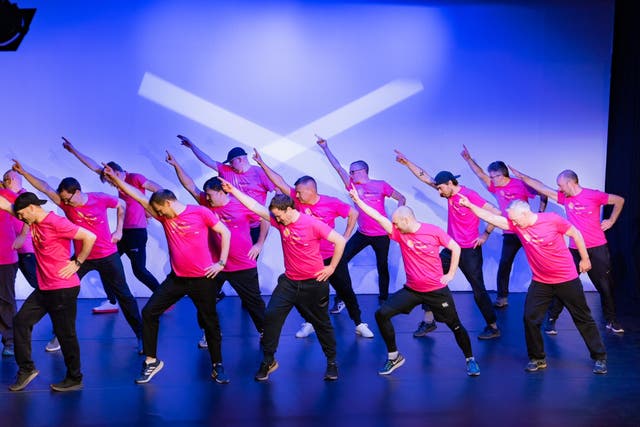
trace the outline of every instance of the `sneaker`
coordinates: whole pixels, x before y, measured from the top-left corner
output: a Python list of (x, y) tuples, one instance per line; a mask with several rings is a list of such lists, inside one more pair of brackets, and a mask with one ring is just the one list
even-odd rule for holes
[(337, 301), (336, 301), (334, 305), (331, 309), (330, 312), (332, 314), (338, 314), (342, 311), (343, 311), (345, 307), (346, 307), (344, 302), (339, 300)]
[(5, 345), (2, 352), (2, 357), (10, 357), (15, 355), (14, 349), (13, 346), (9, 346)]
[(222, 363), (216, 363), (213, 365), (213, 369), (211, 375), (211, 376), (217, 383), (222, 384), (227, 384), (231, 381), (230, 380), (224, 371), (224, 367), (223, 367)]
[(404, 364), (405, 359), (400, 353), (397, 358), (393, 359), (387, 359), (383, 367), (378, 372), (379, 375), (388, 375), (398, 368)]
[(556, 335), (559, 333), (558, 332), (555, 325), (556, 320), (551, 318), (550, 318), (545, 322), (544, 329), (545, 334), (550, 335)]
[(152, 363), (143, 362), (143, 365), (141, 373), (139, 377), (135, 379), (135, 383), (140, 384), (147, 383), (162, 369), (164, 365), (162, 361), (156, 358), (156, 361)]
[(83, 388), (82, 380), (77, 380), (66, 377), (63, 381), (55, 384), (51, 384), (50, 387), (53, 391), (59, 392), (63, 392), (79, 390)]
[(336, 362), (328, 362), (324, 377), (325, 382), (326, 381), (334, 381), (338, 379), (338, 368)]
[(269, 378), (269, 374), (275, 371), (279, 366), (277, 360), (273, 360), (270, 362), (263, 361), (260, 366), (259, 369), (254, 378), (257, 381), (265, 381)]
[(466, 361), (466, 369), (467, 375), (472, 376), (479, 376), (480, 374), (480, 369), (478, 364), (473, 357)]
[(207, 338), (206, 340), (206, 336), (203, 332), (203, 336), (202, 337), (197, 344), (198, 348), (203, 349), (207, 349), (208, 347)]
[(120, 310), (119, 309), (118, 303), (113, 304), (108, 300), (106, 300), (98, 306), (94, 307), (91, 311), (95, 314), (101, 314), (116, 313)]
[(615, 333), (624, 333), (624, 329), (622, 327), (618, 322), (614, 321), (607, 323), (606, 328), (607, 329)]
[(596, 360), (593, 370), (593, 373), (598, 374), (606, 374), (607, 372), (607, 365), (606, 360)]
[(547, 368), (547, 364), (546, 359), (531, 359), (527, 364), (525, 368), (525, 371), (530, 372), (534, 372)]
[(367, 323), (361, 323), (356, 327), (355, 331), (356, 335), (362, 336), (364, 338), (372, 338), (375, 336), (369, 328)]
[(39, 370), (34, 369), (30, 371), (18, 371), (17, 379), (15, 383), (8, 387), (10, 391), (21, 391), (39, 374)]
[(303, 322), (301, 329), (295, 333), (296, 338), (305, 338), (315, 332), (315, 330), (312, 324), (310, 323), (305, 322), (304, 324)]
[(508, 301), (506, 297), (504, 298), (497, 298), (494, 303), (494, 307), (499, 308), (504, 308), (508, 306)]
[(58, 340), (56, 336), (55, 336), (46, 344), (45, 349), (46, 352), (55, 352), (60, 350), (61, 348)]
[(481, 334), (478, 335), (478, 339), (482, 340), (486, 340), (500, 337), (501, 333), (499, 329), (487, 325)]
[(423, 337), (427, 335), (429, 333), (437, 329), (437, 326), (435, 320), (433, 321), (428, 323), (424, 321), (421, 321), (416, 330), (413, 334), (413, 337)]

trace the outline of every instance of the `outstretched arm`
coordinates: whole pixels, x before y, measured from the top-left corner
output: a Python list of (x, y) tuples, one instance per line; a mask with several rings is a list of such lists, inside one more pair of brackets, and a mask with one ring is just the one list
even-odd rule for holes
[(404, 154), (397, 150), (394, 150), (396, 157), (397, 162), (404, 165), (421, 181), (434, 188), (437, 188), (434, 181), (432, 177), (425, 172), (424, 169), (418, 166), (407, 158)]
[(246, 207), (250, 210), (258, 215), (265, 220), (270, 222), (270, 214), (267, 208), (251, 197), (242, 192), (225, 180), (221, 178), (220, 179), (222, 182), (222, 187), (225, 192), (232, 195)]
[(214, 160), (197, 147), (195, 144), (186, 137), (182, 135), (176, 135), (180, 140), (182, 145), (192, 150), (195, 156), (203, 163), (207, 166), (217, 171), (220, 163)]
[(329, 149), (327, 141), (316, 135), (317, 139), (317, 143), (322, 149), (327, 158), (340, 177), (346, 187), (349, 185), (350, 179), (349, 175), (345, 169), (341, 165), (337, 159)]
[(387, 233), (391, 234), (393, 230), (392, 223), (386, 216), (384, 216), (361, 200), (355, 187), (353, 185), (349, 191), (349, 194), (352, 199), (364, 213), (368, 215), (382, 226)]
[(512, 171), (513, 175), (522, 180), (526, 184), (530, 187), (537, 191), (539, 194), (544, 195), (553, 200), (557, 202), (557, 191), (547, 186), (540, 181), (529, 176), (521, 172), (510, 165), (509, 164), (509, 169)]
[(601, 226), (601, 230), (605, 231), (612, 227), (617, 220), (621, 212), (624, 205), (625, 200), (623, 197), (613, 194), (608, 194), (607, 204), (613, 205), (613, 209), (609, 218), (602, 221)]
[(486, 187), (490, 187), (491, 179), (475, 161), (471, 156), (466, 146), (463, 144), (463, 150), (461, 153), (461, 155), (468, 164), (474, 173), (483, 183)]
[(14, 163), (12, 167), (13, 170), (24, 177), (29, 183), (39, 191), (43, 193), (54, 203), (59, 206), (61, 205), (61, 200), (58, 194), (48, 183), (41, 179), (36, 177), (30, 173), (25, 170), (20, 163), (16, 159), (12, 159)]
[(69, 140), (62, 136), (63, 142), (63, 148), (68, 151), (72, 154), (86, 166), (91, 170), (100, 175), (102, 171), (101, 165), (88, 156), (82, 153), (73, 146), (69, 141)]
[(166, 152), (166, 162), (174, 167), (176, 173), (179, 180), (182, 185), (192, 196), (199, 204), (200, 198), (201, 191), (198, 189), (193, 180), (184, 170), (178, 162), (168, 150)]
[(477, 216), (488, 223), (493, 225), (504, 230), (510, 229), (508, 219), (481, 207), (479, 207), (470, 202), (468, 198), (460, 193), (460, 205), (467, 207)]
[(258, 151), (254, 148), (253, 158), (256, 162), (263, 170), (271, 182), (284, 194), (289, 195), (291, 188), (282, 177), (269, 167), (263, 160)]
[(149, 203), (144, 194), (134, 187), (125, 182), (119, 178), (114, 172), (112, 168), (105, 164), (104, 167), (104, 177), (112, 183), (123, 192), (131, 197), (143, 206), (148, 213), (152, 216), (157, 219), (157, 214), (151, 207)]

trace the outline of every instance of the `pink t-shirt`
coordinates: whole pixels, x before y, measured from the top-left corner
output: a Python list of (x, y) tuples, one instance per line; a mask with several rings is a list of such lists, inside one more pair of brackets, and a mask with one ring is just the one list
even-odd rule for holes
[[(584, 239), (587, 248), (595, 247), (607, 244), (605, 235), (601, 228), (601, 206), (608, 204), (608, 194), (597, 190), (582, 188), (582, 191), (576, 195), (568, 197), (562, 192), (557, 193), (558, 203), (564, 205), (567, 217), (570, 223), (576, 227), (581, 233)], [(570, 239), (569, 248), (576, 248), (575, 240)]]
[[(37, 264), (36, 272), (39, 289), (44, 291), (69, 288), (81, 285), (77, 273), (66, 279), (59, 277), (59, 271), (68, 264), (71, 257), (71, 241), (77, 234), (79, 227), (67, 219), (51, 212), (39, 223), (31, 224), (34, 248)], [(80, 245), (76, 247), (79, 252), (82, 245), (80, 241)]]
[[(333, 229), (335, 228), (335, 219), (338, 217), (346, 218), (349, 214), (351, 206), (337, 198), (324, 195), (319, 195), (319, 199), (314, 205), (302, 203), (297, 199), (295, 189), (292, 188), (289, 195), (294, 201), (297, 210), (303, 213), (313, 217), (323, 222)], [(327, 259), (332, 257), (334, 252), (334, 244), (326, 240), (321, 240), (320, 247), (320, 252), (323, 259)]]
[[(142, 205), (133, 198), (120, 190), (118, 192), (119, 198), (125, 202), (126, 209), (123, 226), (124, 229), (142, 228), (146, 228), (147, 224), (147, 220), (146, 211)], [(143, 185), (147, 182), (146, 177), (140, 174), (134, 173), (126, 173), (124, 181), (140, 191), (144, 194), (146, 190)]]
[(472, 204), (481, 207), (488, 203), (474, 191), (461, 185), (459, 192), (447, 199), (448, 207), (448, 221), (447, 234), (453, 238), (462, 248), (473, 248), (474, 242), (479, 236), (479, 227), (480, 221), (478, 217), (467, 207), (460, 205), (460, 194), (466, 196)]
[[(240, 173), (234, 170), (232, 167), (222, 163), (218, 163), (218, 173), (220, 177), (230, 182), (232, 185), (259, 202), (260, 204), (265, 205), (266, 201), (267, 193), (275, 190), (275, 186), (269, 179), (261, 168), (257, 166), (251, 166), (246, 172)], [(261, 218), (256, 214), (252, 213), (252, 218), (251, 227), (259, 227)]]
[[(256, 261), (249, 258), (248, 254), (253, 245), (250, 233), (250, 221), (254, 213), (248, 209), (234, 197), (229, 196), (229, 201), (226, 205), (217, 207), (211, 206), (207, 200), (205, 192), (200, 192), (199, 201), (200, 205), (207, 207), (216, 214), (219, 219), (229, 230), (231, 234), (229, 253), (224, 270), (230, 272), (245, 270), (257, 267)], [(215, 258), (219, 259), (220, 247), (220, 235), (217, 233), (212, 233), (214, 236), (215, 246)]]
[(201, 206), (187, 205), (185, 210), (174, 218), (158, 217), (158, 221), (162, 224), (167, 239), (172, 270), (179, 277), (205, 277), (206, 269), (214, 263), (209, 244), (209, 237), (210, 229), (216, 225), (219, 221), (215, 214), (208, 209)]
[[(32, 240), (31, 229), (30, 231), (30, 227), (25, 240), (25, 241), (21, 247), (17, 250), (18, 254), (33, 253), (34, 251)], [(16, 230), (16, 234), (20, 234), (21, 230), (24, 225), (24, 223), (16, 218), (16, 222), (15, 224)], [(19, 195), (28, 191), (23, 188), (16, 194)]]
[(448, 246), (452, 238), (441, 229), (431, 224), (421, 223), (420, 228), (414, 233), (401, 233), (394, 224), (390, 239), (399, 242), (407, 279), (406, 285), (413, 290), (420, 292), (430, 292), (445, 287), (440, 281), (443, 275), (443, 269), (439, 253), (440, 246)]
[[(11, 248), (14, 242), (17, 234), (16, 231), (16, 223), (17, 219), (14, 216), (3, 210), (0, 210), (0, 265), (7, 265), (17, 263), (18, 259), (17, 251)], [(0, 188), (0, 195), (12, 203), (14, 202), (16, 197), (14, 193), (9, 190), (3, 189)], [(22, 229), (22, 225), (20, 225), (20, 229)]]
[(518, 227), (509, 219), (510, 230), (516, 234), (521, 241), (533, 274), (533, 280), (547, 284), (557, 284), (576, 279), (578, 275), (573, 258), (566, 245), (564, 236), (571, 226), (569, 222), (555, 213), (538, 213), (536, 222), (532, 225), (524, 228)]
[[(381, 180), (370, 180), (365, 183), (354, 183), (352, 180), (347, 188), (349, 191), (354, 184), (360, 198), (364, 203), (373, 208), (382, 215), (386, 217), (385, 204), (385, 198), (389, 197), (393, 194), (394, 190), (389, 184)], [(387, 234), (383, 227), (377, 222), (355, 205), (359, 213), (358, 220), (358, 231), (363, 234), (369, 236), (383, 236)]]
[[(88, 198), (86, 203), (81, 206), (70, 206), (62, 203), (60, 207), (70, 221), (96, 234), (97, 238), (90, 254), (86, 259), (90, 260), (104, 258), (117, 252), (117, 247), (115, 243), (111, 242), (111, 231), (109, 225), (107, 213), (107, 209), (112, 208), (116, 208), (118, 204), (118, 199), (114, 196), (99, 192), (93, 192), (89, 193), (84, 193)], [(74, 241), (76, 252), (79, 252), (82, 245), (82, 242)]]
[(282, 246), (284, 255), (285, 271), (285, 275), (292, 280), (302, 280), (315, 279), (316, 274), (324, 268), (323, 259), (320, 253), (320, 241), (327, 238), (332, 230), (329, 226), (318, 220), (301, 212), (298, 220), (285, 226), (277, 222), (274, 217), (271, 217), (271, 225), (277, 228), (280, 233)]
[[(525, 184), (522, 180), (514, 178), (510, 178), (510, 180), (505, 186), (495, 186), (492, 180), (487, 190), (491, 193), (494, 194), (500, 210), (503, 216), (508, 217), (507, 209), (513, 201), (518, 200), (528, 202), (528, 200), (535, 197), (537, 193), (530, 187)], [(511, 234), (510, 231), (505, 230), (502, 232)]]

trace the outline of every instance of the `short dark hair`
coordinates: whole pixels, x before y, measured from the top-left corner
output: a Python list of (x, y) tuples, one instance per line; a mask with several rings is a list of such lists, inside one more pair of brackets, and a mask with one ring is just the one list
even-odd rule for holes
[(494, 161), (488, 165), (487, 170), (489, 172), (500, 172), (503, 176), (508, 177), (509, 177), (509, 172), (508, 168), (504, 162), (502, 161)]
[(351, 166), (355, 165), (359, 165), (363, 168), (364, 168), (367, 174), (369, 173), (369, 167), (367, 163), (363, 160), (358, 160), (351, 163)]
[(213, 177), (204, 182), (203, 189), (206, 193), (207, 190), (211, 190), (219, 192), (224, 191), (222, 186), (222, 182), (219, 177)]
[(295, 209), (295, 205), (293, 199), (289, 195), (283, 194), (274, 195), (269, 204), (269, 210), (277, 209), (285, 211), (289, 208)]
[(166, 189), (162, 189), (153, 193), (150, 198), (149, 201), (150, 204), (156, 204), (161, 205), (168, 201), (176, 201), (177, 199), (175, 195), (171, 190)]
[[(117, 172), (124, 172), (123, 168), (120, 165), (113, 161), (111, 161), (106, 164), (111, 168), (111, 169)], [(104, 168), (103, 168), (100, 173), (100, 179), (103, 183), (107, 181), (107, 179), (104, 172)]]
[(576, 181), (575, 182), (576, 184), (579, 183), (577, 174), (572, 170), (566, 169), (559, 174), (559, 176), (562, 176), (570, 180)]
[(296, 186), (300, 184), (305, 184), (312, 183), (314, 188), (317, 190), (317, 184), (314, 178), (310, 176), (306, 175), (304, 175), (296, 180), (294, 184), (294, 186)]
[(71, 177), (66, 177), (60, 182), (57, 188), (57, 193), (60, 193), (61, 191), (65, 191), (70, 194), (74, 194), (77, 191), (82, 191), (80, 184), (75, 178)]

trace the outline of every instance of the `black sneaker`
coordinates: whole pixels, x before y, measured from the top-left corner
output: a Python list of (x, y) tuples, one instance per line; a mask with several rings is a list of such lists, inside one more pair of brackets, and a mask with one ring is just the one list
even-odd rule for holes
[(378, 372), (379, 375), (388, 375), (401, 366), (405, 363), (405, 358), (400, 354), (398, 354), (397, 358), (393, 359), (387, 359), (384, 365)]
[(34, 369), (30, 371), (18, 371), (17, 379), (15, 383), (8, 387), (10, 391), (21, 391), (39, 374), (39, 370)]
[(478, 339), (482, 340), (486, 340), (500, 337), (501, 333), (499, 329), (487, 325), (481, 334), (478, 335)]
[(428, 323), (424, 321), (421, 321), (416, 330), (413, 334), (413, 337), (417, 337), (416, 338), (425, 336), (429, 333), (437, 329), (437, 326), (435, 320), (433, 321)]
[(260, 366), (259, 369), (254, 378), (257, 381), (265, 381), (269, 378), (269, 374), (275, 371), (279, 366), (276, 360), (272, 360), (271, 362), (263, 361)]
[(535, 372), (539, 370), (545, 369), (547, 368), (547, 364), (546, 359), (530, 359), (530, 360), (525, 367), (525, 371), (530, 372)]
[(135, 379), (135, 383), (141, 384), (149, 382), (163, 367), (164, 365), (162, 361), (156, 358), (156, 361), (152, 363), (143, 362), (143, 365), (141, 373), (139, 377)]
[(326, 381), (334, 381), (338, 379), (338, 368), (336, 362), (328, 362), (324, 377), (325, 382)]
[(65, 376), (65, 379), (59, 383), (51, 384), (50, 387), (53, 391), (59, 392), (63, 392), (79, 390), (83, 388), (82, 379), (73, 379)]
[(222, 384), (227, 384), (231, 381), (230, 380), (225, 373), (224, 370), (222, 363), (216, 363), (213, 365), (213, 369), (211, 375), (211, 376), (217, 383)]

